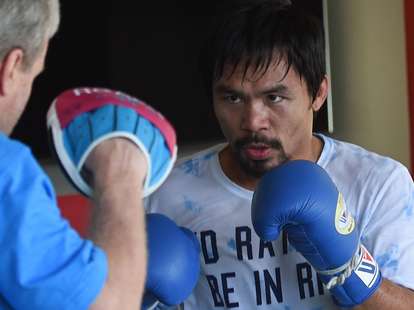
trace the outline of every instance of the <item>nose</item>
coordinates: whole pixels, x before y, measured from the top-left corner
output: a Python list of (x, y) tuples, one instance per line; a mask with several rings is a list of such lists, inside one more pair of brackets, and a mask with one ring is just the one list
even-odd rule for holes
[(268, 112), (265, 105), (259, 102), (253, 102), (249, 103), (246, 103), (243, 108), (243, 111), (241, 123), (241, 129), (246, 131), (253, 132), (257, 132), (267, 130), (269, 126)]

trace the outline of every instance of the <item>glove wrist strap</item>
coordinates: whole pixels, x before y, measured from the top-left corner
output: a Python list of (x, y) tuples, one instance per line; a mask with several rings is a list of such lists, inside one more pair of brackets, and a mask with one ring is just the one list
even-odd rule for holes
[(356, 251), (351, 260), (345, 264), (337, 268), (329, 270), (318, 271), (321, 275), (332, 276), (332, 278), (325, 285), (326, 289), (330, 289), (343, 284), (346, 280), (346, 279), (350, 277), (352, 273), (358, 265), (361, 259), (363, 251), (362, 250), (362, 245), (359, 243)]

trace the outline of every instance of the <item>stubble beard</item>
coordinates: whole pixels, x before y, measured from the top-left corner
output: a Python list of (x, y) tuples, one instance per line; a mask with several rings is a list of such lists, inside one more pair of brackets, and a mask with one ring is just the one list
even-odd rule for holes
[[(289, 160), (289, 159), (281, 143), (278, 139), (268, 139), (264, 137), (256, 135), (240, 139), (237, 140), (233, 143), (231, 148), (240, 167), (246, 175), (258, 179), (262, 177), (265, 173), (279, 165)], [(252, 143), (262, 143), (266, 145), (275, 151), (277, 155), (264, 160), (252, 160), (248, 158), (244, 155), (243, 149)]]

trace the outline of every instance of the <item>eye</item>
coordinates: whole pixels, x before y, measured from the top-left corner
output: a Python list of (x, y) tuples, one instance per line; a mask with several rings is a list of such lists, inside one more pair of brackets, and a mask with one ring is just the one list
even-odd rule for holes
[(270, 94), (267, 96), (269, 101), (272, 103), (277, 103), (283, 100), (284, 98), (278, 95), (272, 94)]
[(241, 98), (240, 96), (233, 94), (227, 94), (229, 95), (224, 95), (224, 100), (229, 103), (232, 104), (236, 104), (240, 103), (242, 99)]

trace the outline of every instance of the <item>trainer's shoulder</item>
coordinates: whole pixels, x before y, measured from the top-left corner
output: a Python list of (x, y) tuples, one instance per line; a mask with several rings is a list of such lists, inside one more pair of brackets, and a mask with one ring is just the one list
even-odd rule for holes
[(27, 165), (36, 165), (36, 162), (29, 147), (18, 141), (10, 138), (0, 133), (0, 169), (3, 173), (4, 170), (12, 170), (18, 166)]

